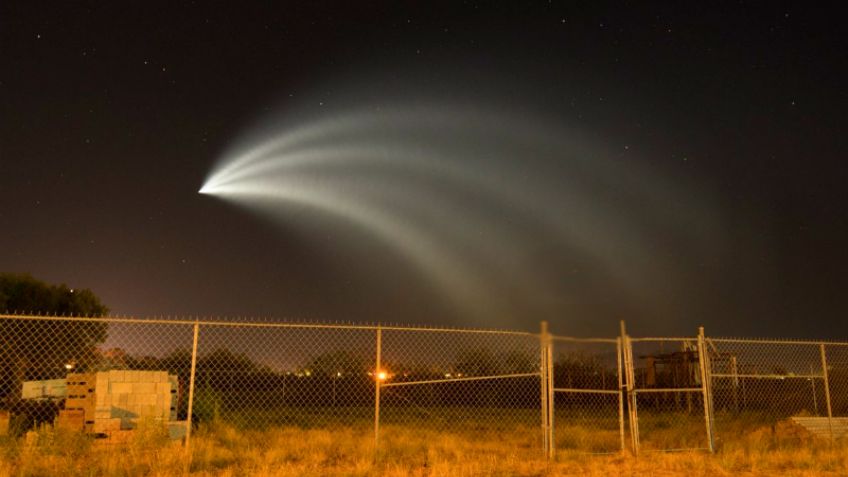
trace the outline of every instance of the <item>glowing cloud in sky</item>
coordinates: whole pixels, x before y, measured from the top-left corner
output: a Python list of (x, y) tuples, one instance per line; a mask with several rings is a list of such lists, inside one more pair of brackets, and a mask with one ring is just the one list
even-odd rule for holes
[(429, 106), (350, 110), (292, 128), (266, 128), (266, 133), (226, 154), (199, 191), (261, 211), (276, 220), (293, 221), (309, 220), (309, 216), (280, 213), (291, 207), (307, 208), (363, 229), (401, 254), (461, 309), (476, 319), (509, 315), (515, 300), (544, 301), (563, 293), (564, 264), (592, 264), (610, 283), (611, 291), (636, 296), (647, 294), (646, 284), (656, 280), (675, 281), (676, 266), (646, 230), (645, 220), (676, 239), (688, 241), (694, 253), (708, 253), (715, 242), (713, 209), (693, 196), (684, 184), (676, 184), (644, 168), (617, 148), (597, 146), (576, 132), (546, 120), (472, 108)]

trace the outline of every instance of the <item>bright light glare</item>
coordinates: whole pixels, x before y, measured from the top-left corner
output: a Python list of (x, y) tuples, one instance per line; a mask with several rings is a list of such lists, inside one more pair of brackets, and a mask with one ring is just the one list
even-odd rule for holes
[(384, 381), (386, 380), (388, 376), (386, 372), (385, 371), (381, 371), (377, 373), (377, 379), (380, 381)]

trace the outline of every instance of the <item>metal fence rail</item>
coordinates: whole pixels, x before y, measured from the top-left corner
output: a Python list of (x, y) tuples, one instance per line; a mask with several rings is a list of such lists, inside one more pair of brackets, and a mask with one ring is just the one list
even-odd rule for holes
[(344, 428), (374, 443), (375, 449), (390, 446), (393, 438), (411, 430), (434, 437), (451, 435), (482, 447), (501, 441), (531, 455), (554, 458), (556, 451), (594, 453), (690, 450), (714, 451), (746, 430), (782, 425), (833, 441), (848, 435), (848, 343), (707, 337), (703, 330), (685, 337), (630, 337), (623, 328), (616, 338), (578, 338), (551, 334), (544, 322), (539, 332), (437, 328), (375, 324), (237, 322), (224, 320), (67, 317), (0, 314), (0, 432), (22, 439), (27, 432), (45, 426), (65, 427), (110, 441), (152, 422), (190, 447), (192, 429), (207, 423), (223, 423), (241, 429), (261, 429), (279, 426)]

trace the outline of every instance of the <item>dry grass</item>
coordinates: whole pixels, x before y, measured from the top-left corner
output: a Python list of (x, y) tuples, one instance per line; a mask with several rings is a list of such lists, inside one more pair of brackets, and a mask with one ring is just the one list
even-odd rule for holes
[(848, 475), (848, 443), (838, 443), (834, 446), (808, 438), (789, 425), (751, 427), (742, 422), (735, 429), (726, 424), (724, 435), (739, 436), (721, 443), (721, 451), (714, 455), (699, 452), (681, 453), (645, 452), (638, 459), (628, 455), (589, 456), (572, 451), (560, 451), (555, 462), (547, 463), (538, 454), (537, 429), (518, 427), (510, 432), (478, 431), (451, 433), (405, 427), (385, 426), (379, 453), (374, 453), (373, 438), (366, 427), (345, 427), (330, 429), (277, 428), (261, 431), (240, 431), (223, 423), (203, 427), (194, 433), (191, 467), (185, 469), (185, 451), (153, 428), (137, 432), (124, 444), (109, 445), (46, 428), (33, 435), (28, 443), (9, 439), (1, 443), (0, 476), (160, 476), (183, 475), (187, 469), (191, 476), (452, 476), (546, 476), (565, 475), (594, 476), (620, 475), (641, 476), (761, 476), (784, 475), (793, 476)]

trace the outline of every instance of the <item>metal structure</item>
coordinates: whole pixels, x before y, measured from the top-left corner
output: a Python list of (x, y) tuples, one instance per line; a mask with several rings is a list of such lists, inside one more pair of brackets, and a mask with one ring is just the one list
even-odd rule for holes
[(184, 446), (190, 449), (193, 428), (216, 420), (240, 428), (343, 426), (373, 442), (376, 450), (390, 443), (394, 433), (411, 428), (437, 436), (449, 434), (483, 446), (508, 434), (515, 447), (533, 455), (554, 458), (557, 451), (596, 453), (701, 450), (714, 452), (746, 423), (765, 427), (788, 422), (834, 441), (848, 432), (848, 343), (711, 338), (701, 329), (691, 337), (630, 337), (622, 323), (619, 337), (579, 338), (552, 334), (544, 321), (538, 332), (417, 327), (400, 325), (246, 322), (222, 320), (67, 317), (0, 314), (0, 414), (10, 417), (0, 430), (19, 437), (39, 425), (54, 424), (65, 400), (33, 390), (43, 382), (59, 383), (71, 373), (117, 370), (161, 370), (177, 377), (176, 420), (185, 421)]

